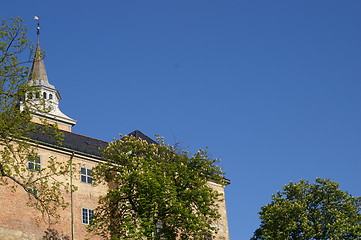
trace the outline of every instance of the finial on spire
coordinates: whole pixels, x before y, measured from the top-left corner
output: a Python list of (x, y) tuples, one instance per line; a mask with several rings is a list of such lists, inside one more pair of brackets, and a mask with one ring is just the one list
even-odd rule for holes
[(40, 31), (40, 25), (39, 16), (34, 16), (34, 20), (37, 20), (37, 35), (39, 39)]

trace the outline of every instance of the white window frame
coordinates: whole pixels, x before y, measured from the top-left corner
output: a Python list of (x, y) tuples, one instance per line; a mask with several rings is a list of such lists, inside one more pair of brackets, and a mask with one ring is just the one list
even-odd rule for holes
[(80, 170), (80, 181), (84, 183), (92, 184), (93, 182), (92, 173), (92, 169), (87, 168), (85, 167), (81, 167)]
[(93, 210), (86, 208), (82, 208), (81, 213), (82, 219), (82, 223), (86, 225), (89, 225), (90, 223), (91, 217), (95, 216), (94, 215), (94, 210)]
[(28, 159), (28, 168), (29, 170), (38, 171), (38, 172), (41, 171), (41, 157), (38, 155), (29, 154)]
[(34, 187), (27, 187), (27, 189), (29, 193), (29, 194), (33, 194), (34, 196), (38, 196), (38, 190)]

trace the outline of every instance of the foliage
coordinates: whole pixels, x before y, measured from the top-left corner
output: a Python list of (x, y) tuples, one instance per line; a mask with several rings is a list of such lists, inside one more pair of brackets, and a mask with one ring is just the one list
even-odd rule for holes
[(272, 197), (272, 202), (261, 208), (260, 216), (261, 220), (261, 227), (255, 231), (253, 239), (271, 239), (275, 240), (282, 239), (313, 240), (340, 239), (361, 239), (361, 198), (352, 196), (338, 188), (338, 183), (325, 179), (317, 178), (315, 184), (310, 184), (308, 181), (302, 180), (298, 183), (291, 183), (283, 187), (283, 191), (278, 193)]
[(70, 240), (70, 237), (66, 235), (59, 233), (57, 230), (49, 228), (45, 231), (44, 232), (45, 234), (42, 239), (45, 240)]
[[(52, 157), (46, 161), (42, 160), (41, 166), (33, 169), (29, 169), (29, 162), (36, 162), (39, 157), (37, 150), (37, 143), (31, 140), (31, 134), (45, 134), (49, 137), (53, 138), (55, 142), (60, 143), (61, 139), (61, 135), (56, 127), (46, 123), (41, 127), (38, 125), (30, 122), (33, 111), (40, 109), (46, 110), (44, 101), (38, 103), (38, 107), (30, 104), (24, 97), (25, 93), (29, 91), (37, 91), (28, 85), (29, 71), (27, 66), (31, 62), (29, 57), (32, 50), (32, 43), (27, 39), (26, 32), (26, 28), (23, 24), (21, 18), (12, 18), (9, 22), (2, 20), (0, 31), (0, 185), (4, 185), (9, 187), (15, 191), (19, 186), (29, 194), (29, 205), (39, 209), (44, 215), (48, 217), (56, 215), (57, 208), (66, 206), (61, 194), (61, 189), (70, 187), (58, 181), (56, 177), (67, 173), (70, 165), (66, 162), (60, 162)], [(28, 54), (28, 60), (24, 57)]]
[(218, 161), (209, 158), (205, 150), (200, 150), (191, 157), (188, 152), (177, 150), (160, 139), (158, 145), (130, 136), (126, 136), (121, 140), (113, 141), (104, 152), (105, 161), (94, 169), (94, 176), (97, 183), (105, 183), (109, 185), (108, 193), (101, 197), (89, 230), (107, 239), (177, 239), (204, 239), (205, 232), (213, 234), (217, 231), (215, 225), (219, 217), (217, 201), (221, 200), (220, 194), (207, 185), (208, 181), (224, 184), (223, 172), (215, 165)]

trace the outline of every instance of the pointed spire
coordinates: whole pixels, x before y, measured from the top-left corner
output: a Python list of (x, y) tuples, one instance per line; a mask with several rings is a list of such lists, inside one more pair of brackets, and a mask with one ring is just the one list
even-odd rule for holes
[(38, 21), (37, 28), (37, 35), (38, 35), (36, 48), (29, 78), (29, 85), (33, 87), (35, 91), (38, 91), (34, 98), (32, 97), (28, 98), (36, 104), (33, 105), (42, 104), (44, 103), (38, 101), (41, 99), (45, 100), (45, 105), (50, 111), (38, 111), (39, 109), (35, 108), (33, 115), (33, 121), (37, 123), (42, 123), (42, 119), (48, 121), (52, 123), (56, 123), (61, 130), (70, 131), (77, 121), (67, 116), (61, 112), (58, 105), (61, 97), (57, 89), (53, 85), (49, 83), (43, 59), (44, 54), (40, 47), (40, 39), (39, 41), (40, 30), (39, 17), (35, 15), (34, 19)]
[(47, 75), (44, 62), (43, 60), (44, 56), (44, 52), (41, 50), (40, 45), (40, 21), (38, 16), (34, 16), (34, 20), (38, 21), (37, 22), (37, 44), (35, 52), (31, 70), (30, 75), (30, 80), (37, 80), (38, 82), (37, 84), (45, 83), (49, 84)]
[(45, 83), (49, 83), (46, 71), (45, 66), (43, 59), (43, 53), (41, 50), (40, 45), (40, 41), (38, 37), (38, 40), (37, 45), (34, 57), (30, 74), (30, 80), (36, 80), (41, 81)]

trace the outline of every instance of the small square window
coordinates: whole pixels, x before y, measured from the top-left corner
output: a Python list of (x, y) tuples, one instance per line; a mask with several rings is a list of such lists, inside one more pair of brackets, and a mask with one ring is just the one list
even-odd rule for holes
[(36, 171), (40, 171), (41, 169), (41, 161), (40, 156), (39, 156), (35, 154), (29, 154), (28, 157), (28, 169)]
[(82, 182), (90, 184), (94, 183), (93, 182), (92, 178), (91, 174), (92, 176), (92, 170), (90, 169), (86, 169), (88, 168), (81, 167), (80, 175), (81, 181)]
[(33, 196), (38, 196), (38, 190), (36, 188), (32, 187), (27, 187), (27, 189), (29, 193), (35, 195)]
[(82, 208), (82, 223), (84, 224), (88, 224), (86, 225), (90, 224), (90, 221), (91, 219), (94, 215), (94, 210), (86, 209), (87, 208)]

